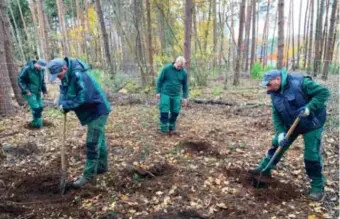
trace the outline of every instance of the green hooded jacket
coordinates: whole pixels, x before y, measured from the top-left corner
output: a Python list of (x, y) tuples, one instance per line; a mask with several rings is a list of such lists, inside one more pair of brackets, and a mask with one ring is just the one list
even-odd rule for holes
[(24, 67), (19, 74), (19, 76), (17, 81), (23, 95), (27, 94), (28, 91), (35, 95), (39, 95), (42, 93), (47, 93), (46, 84), (45, 85), (44, 74), (44, 70), (37, 70), (34, 66), (34, 65), (37, 61), (36, 60), (32, 60), (27, 63)]

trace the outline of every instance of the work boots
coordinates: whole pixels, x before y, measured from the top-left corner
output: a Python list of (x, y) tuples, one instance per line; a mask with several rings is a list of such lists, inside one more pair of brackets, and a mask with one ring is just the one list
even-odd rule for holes
[(72, 183), (72, 187), (76, 188), (80, 188), (82, 187), (89, 182), (88, 178), (87, 180), (83, 175), (81, 176), (76, 180)]
[(312, 192), (308, 194), (308, 198), (314, 201), (322, 201), (324, 197), (324, 192)]

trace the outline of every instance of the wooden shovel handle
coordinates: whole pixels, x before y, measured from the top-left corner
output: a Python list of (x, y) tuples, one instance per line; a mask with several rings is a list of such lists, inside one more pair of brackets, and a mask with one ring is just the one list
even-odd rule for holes
[(61, 162), (63, 172), (65, 169), (66, 171), (65, 160), (65, 154), (66, 138), (66, 119), (67, 121), (66, 112), (64, 115), (64, 122), (63, 126), (64, 124), (63, 131), (63, 141), (61, 151)]

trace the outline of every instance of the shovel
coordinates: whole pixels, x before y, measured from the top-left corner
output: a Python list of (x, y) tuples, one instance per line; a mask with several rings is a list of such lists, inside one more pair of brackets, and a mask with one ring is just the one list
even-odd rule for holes
[[(257, 185), (256, 187), (258, 188), (261, 181), (261, 178), (263, 174), (263, 172), (265, 172), (273, 162), (274, 160), (280, 152), (282, 150), (282, 146), (279, 146), (272, 157), (269, 162), (264, 169), (261, 170), (260, 175), (257, 180)], [(294, 131), (296, 127), (300, 121), (300, 117), (298, 116), (295, 120), (291, 127), (289, 129), (286, 135), (285, 134), (285, 139), (289, 139), (289, 138)]]
[(65, 163), (65, 155), (66, 137), (66, 122), (67, 120), (66, 113), (64, 113), (64, 119), (63, 136), (63, 143), (61, 149), (61, 179), (59, 189), (60, 189), (60, 193), (63, 195), (65, 191), (67, 176), (67, 171)]

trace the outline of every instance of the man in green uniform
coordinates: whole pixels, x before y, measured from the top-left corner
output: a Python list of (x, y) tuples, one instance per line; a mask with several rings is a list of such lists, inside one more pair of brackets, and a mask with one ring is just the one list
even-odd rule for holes
[[(315, 82), (309, 77), (305, 77), (301, 75), (293, 74), (288, 74), (284, 71), (272, 70), (265, 74), (264, 79), (261, 85), (267, 88), (267, 93), (271, 95), (272, 107), (272, 116), (275, 133), (272, 142), (272, 146), (268, 151), (266, 156), (261, 162), (258, 167), (251, 171), (254, 174), (260, 173), (266, 167), (279, 145), (283, 147), (281, 151), (268, 169), (263, 172), (263, 175), (270, 176), (272, 170), (280, 160), (285, 152), (299, 135), (303, 135), (304, 141), (304, 160), (306, 172), (311, 181), (311, 191), (308, 196), (312, 200), (318, 201), (322, 199), (324, 195), (324, 187), (325, 179), (322, 173), (322, 163), (321, 144), (322, 134), (326, 117), (326, 108), (325, 104), (330, 94), (329, 90)], [(299, 115), (300, 121), (289, 139), (284, 138), (287, 131)]]
[(59, 102), (58, 102), (60, 110), (65, 113), (70, 111), (74, 111), (82, 125), (88, 125), (86, 144), (86, 153), (87, 157), (83, 173), (78, 179), (73, 182), (73, 187), (79, 188), (85, 185), (90, 180), (95, 178), (97, 174), (105, 173), (108, 169), (108, 155), (105, 137), (105, 127), (111, 108), (104, 92), (89, 71), (89, 66), (78, 59), (67, 57), (63, 59), (59, 58), (51, 60), (48, 64), (48, 68), (50, 72), (50, 81), (52, 82), (58, 77), (61, 81)]
[[(181, 103), (186, 106), (188, 95), (188, 83), (187, 74), (184, 68), (185, 62), (185, 57), (179, 56), (174, 63), (171, 63), (164, 66), (158, 78), (157, 83), (157, 93), (156, 98), (160, 100), (159, 104), (160, 116), (160, 125), (161, 133), (165, 134), (173, 132), (176, 130), (176, 121), (181, 109)], [(182, 95), (183, 99), (181, 97), (181, 91), (183, 91)], [(170, 111), (170, 117), (168, 116)]]
[(33, 119), (30, 125), (35, 128), (42, 128), (43, 124), (42, 118), (43, 104), (43, 99), (40, 93), (47, 94), (47, 91), (44, 78), (44, 71), (46, 67), (46, 61), (42, 59), (38, 60), (39, 61), (33, 60), (29, 61), (24, 67), (21, 71), (18, 78), (18, 84), (22, 92), (22, 94), (27, 101), (33, 116)]

